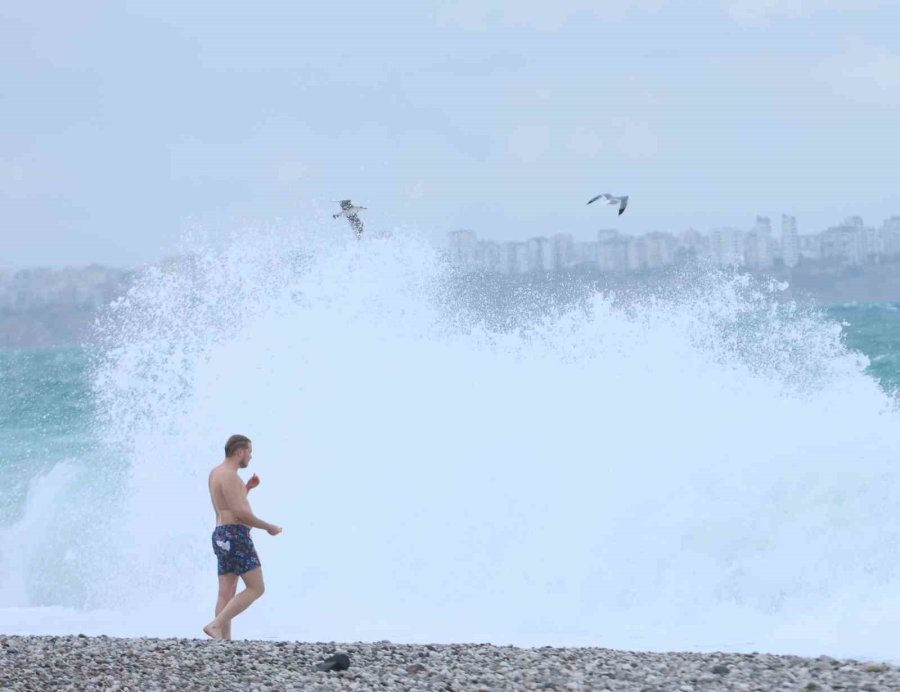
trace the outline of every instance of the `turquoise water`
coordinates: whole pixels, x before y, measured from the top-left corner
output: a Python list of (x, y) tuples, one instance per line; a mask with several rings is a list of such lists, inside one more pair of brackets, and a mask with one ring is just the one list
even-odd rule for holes
[(90, 384), (88, 356), (82, 348), (57, 349), (0, 350), (0, 463), (4, 476), (4, 486), (0, 491), (0, 522), (7, 523), (17, 519), (30, 479), (68, 459), (85, 459), (94, 449), (92, 429), (93, 408)]
[(900, 302), (883, 305), (857, 305), (833, 307), (827, 311), (828, 317), (845, 323), (844, 334), (847, 346), (866, 355), (870, 361), (867, 371), (880, 382), (886, 390), (893, 393), (900, 389)]

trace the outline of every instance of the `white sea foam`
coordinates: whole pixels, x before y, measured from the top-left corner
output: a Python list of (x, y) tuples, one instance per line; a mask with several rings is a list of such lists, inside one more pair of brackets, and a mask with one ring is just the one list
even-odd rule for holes
[[(598, 293), (560, 315), (548, 315), (506, 333), (490, 329), (446, 297), (451, 274), (428, 246), (404, 235), (344, 244), (307, 233), (267, 233), (209, 248), (199, 240), (192, 260), (151, 270), (101, 325), (105, 340), (95, 379), (101, 441), (127, 473), (102, 472), (91, 482), (109, 486), (100, 519), (82, 480), (76, 483), (64, 519), (73, 525), (84, 513), (101, 528), (81, 550), (91, 550), (90, 570), (56, 572), (66, 588), (21, 593), (0, 615), (0, 629), (195, 635), (214, 605), (216, 584), (206, 477), (228, 435), (241, 431), (254, 439), (253, 471), (263, 482), (250, 496), (256, 514), (285, 527), (280, 537), (254, 532), (268, 584), (267, 594), (234, 624), (236, 635), (323, 640), (468, 641), (528, 644), (592, 644), (618, 647), (757, 650), (887, 656), (896, 650), (900, 499), (894, 464), (900, 444), (900, 419), (891, 401), (864, 372), (865, 361), (841, 346), (840, 326), (775, 300), (778, 288), (755, 287), (739, 277), (710, 274), (657, 297), (623, 301)], [(33, 511), (4, 543), (4, 556), (30, 543), (43, 546), (54, 534)], [(3, 572), (28, 583), (42, 566), (31, 560), (14, 567), (4, 558)]]

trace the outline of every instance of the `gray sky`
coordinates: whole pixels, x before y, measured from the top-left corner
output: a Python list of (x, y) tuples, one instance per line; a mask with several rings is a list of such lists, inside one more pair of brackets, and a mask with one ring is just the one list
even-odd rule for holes
[[(0, 267), (89, 263), (137, 264), (169, 253), (183, 228), (194, 223), (228, 231), (243, 222), (298, 218), (308, 206), (348, 196), (369, 207), (373, 225), (418, 227), (441, 241), (448, 230), (465, 227), (499, 240), (568, 231), (586, 239), (605, 226), (631, 233), (724, 225), (751, 226), (756, 214), (794, 213), (806, 234), (855, 213), (874, 225), (900, 210), (897, 179), (900, 102), (900, 3), (862, 0), (494, 0), (414, 3), (170, 2), (32, 1), (0, 4)], [(614, 208), (583, 205), (590, 196), (605, 191), (632, 195), (628, 212), (617, 220)]]

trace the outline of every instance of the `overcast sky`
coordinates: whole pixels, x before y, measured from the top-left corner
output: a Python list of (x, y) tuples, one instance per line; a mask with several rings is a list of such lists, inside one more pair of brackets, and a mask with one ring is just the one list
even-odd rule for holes
[[(152, 261), (172, 251), (180, 232), (191, 223), (228, 231), (245, 222), (298, 218), (309, 206), (348, 196), (368, 207), (372, 225), (419, 228), (441, 241), (449, 229), (466, 228), (500, 240), (566, 231), (587, 239), (599, 228), (616, 227), (627, 233), (752, 224), (756, 214), (794, 213), (802, 233), (815, 232), (847, 215), (860, 214), (872, 226), (899, 212), (900, 3), (862, 0), (505, 0), (387, 3), (217, 2), (31, 0), (0, 5), (0, 268), (98, 262), (126, 265)], [(618, 220), (613, 207), (584, 207), (587, 198), (602, 191), (631, 194), (629, 210)]]

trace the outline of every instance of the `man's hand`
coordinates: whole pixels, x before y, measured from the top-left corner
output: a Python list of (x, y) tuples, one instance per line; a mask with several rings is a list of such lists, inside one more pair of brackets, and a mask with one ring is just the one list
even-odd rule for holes
[(246, 486), (247, 491), (251, 490), (259, 485), (260, 481), (259, 477), (254, 473), (253, 476), (247, 481)]
[(267, 530), (268, 533), (273, 536), (280, 534), (282, 532), (282, 528), (277, 526), (271, 525)]

